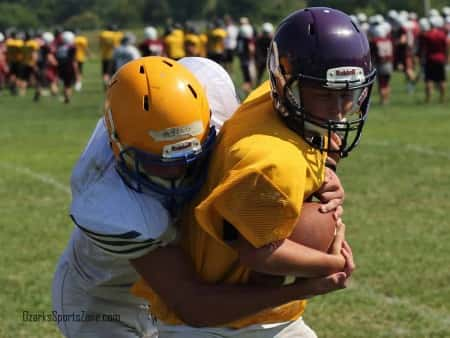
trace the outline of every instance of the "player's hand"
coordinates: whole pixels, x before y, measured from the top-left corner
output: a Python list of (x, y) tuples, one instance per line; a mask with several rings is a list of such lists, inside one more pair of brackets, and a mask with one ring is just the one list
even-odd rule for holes
[(343, 244), (345, 240), (345, 224), (341, 221), (343, 220), (338, 220), (336, 223), (336, 233), (332, 244), (329, 250), (329, 254), (334, 255), (342, 255), (342, 249), (344, 244)]
[(325, 294), (331, 292), (347, 288), (349, 283), (349, 279), (348, 275), (344, 272), (338, 272), (322, 278), (317, 279), (317, 295)]
[(322, 204), (319, 211), (326, 213), (327, 212), (334, 211), (333, 217), (337, 220), (342, 218), (343, 212), (343, 205), (345, 197), (345, 192), (341, 182), (339, 178), (335, 172), (329, 168), (325, 168), (325, 178), (324, 182), (319, 190), (314, 195), (320, 200)]
[(333, 264), (334, 268), (329, 272), (331, 273), (333, 272), (344, 271), (345, 266), (346, 264), (346, 260), (342, 253), (343, 243), (345, 239), (345, 225), (340, 218), (336, 223), (336, 234), (328, 252), (329, 254), (333, 256)]
[(309, 298), (319, 295), (321, 295), (336, 291), (347, 288), (349, 284), (349, 278), (345, 272), (338, 272), (324, 277), (305, 279), (297, 279), (294, 287), (298, 286), (303, 292), (305, 289), (310, 290), (308, 295), (306, 297), (302, 297), (302, 299)]
[[(327, 164), (335, 168), (336, 168), (339, 161), (340, 161), (341, 157), (339, 152), (329, 152), (328, 155), (327, 160)], [(342, 145), (342, 141), (340, 137), (335, 133), (332, 133), (331, 135), (329, 148), (336, 151), (339, 150), (341, 145)]]
[(352, 250), (350, 246), (346, 240), (345, 239), (342, 243), (341, 253), (344, 257), (346, 262), (344, 268), (343, 272), (345, 272), (347, 276), (347, 279), (351, 277), (352, 274), (356, 267), (355, 263), (354, 262)]
[[(319, 278), (303, 279), (303, 283), (311, 283), (312, 294), (311, 296), (324, 294), (346, 288), (349, 286), (352, 274), (356, 267), (354, 262), (353, 257), (352, 251), (350, 246), (346, 240), (342, 240), (341, 252), (343, 257), (345, 258), (345, 265), (343, 271), (331, 274), (327, 276)], [(339, 242), (341, 238), (339, 236), (338, 240)], [(301, 283), (301, 279), (297, 282)]]

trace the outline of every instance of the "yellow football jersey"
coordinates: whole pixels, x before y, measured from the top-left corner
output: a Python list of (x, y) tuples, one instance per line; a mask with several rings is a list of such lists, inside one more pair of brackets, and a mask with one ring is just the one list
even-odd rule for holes
[(114, 48), (119, 47), (124, 36), (124, 33), (121, 31), (114, 31), (113, 34)]
[(206, 57), (207, 55), (207, 48), (208, 38), (207, 34), (203, 33), (199, 35), (200, 42), (200, 46), (199, 53), (201, 57)]
[[(201, 45), (201, 43), (199, 35), (191, 33), (187, 33), (184, 37), (184, 42), (185, 46), (186, 46), (189, 44), (193, 46), (193, 50), (194, 54), (199, 55), (200, 55)], [(185, 51), (186, 50), (188, 49), (185, 47)]]
[(270, 89), (271, 89), (269, 81), (264, 81), (260, 86), (256, 88), (244, 99), (243, 104), (248, 102), (257, 100), (257, 99), (266, 95), (269, 93), (270, 93)]
[(75, 58), (77, 62), (85, 62), (88, 50), (88, 41), (86, 37), (84, 36), (79, 35), (75, 37), (75, 41), (76, 53)]
[(177, 60), (185, 56), (184, 43), (184, 35), (182, 31), (180, 30), (174, 30), (173, 32), (165, 37), (163, 43), (164, 41), (165, 50), (166, 52), (168, 57)]
[(24, 44), (24, 41), (20, 39), (14, 39), (10, 38), (6, 40), (6, 50), (7, 62), (10, 63), (18, 62), (22, 62), (23, 58), (23, 55), (22, 48)]
[(99, 40), (99, 44), (101, 59), (104, 60), (111, 60), (112, 58), (115, 46), (116, 40), (115, 32), (107, 30), (105, 30), (100, 33)]
[(25, 41), (22, 47), (23, 61), (23, 63), (29, 66), (33, 66), (36, 65), (37, 61), (37, 55), (35, 55), (39, 50), (40, 46), (38, 41), (34, 39), (29, 40)]
[(225, 48), (224, 42), (227, 35), (227, 33), (224, 29), (220, 28), (214, 28), (210, 33), (208, 39), (208, 52), (210, 53), (214, 53), (219, 54), (224, 52)]
[[(326, 154), (311, 147), (298, 135), (285, 126), (283, 122), (274, 111), (267, 82), (250, 96), (224, 125), (219, 136), (218, 144), (213, 152), (209, 168), (207, 181), (194, 202), (195, 208), (188, 208), (184, 217), (185, 223), (181, 225), (181, 245), (190, 256), (201, 279), (210, 283), (246, 284), (250, 270), (239, 263), (238, 253), (225, 242), (223, 225), (225, 220), (232, 224), (246, 239), (256, 247), (260, 247), (272, 242), (289, 237), (300, 213), (303, 202), (319, 189), (323, 182)], [(259, 313), (225, 325), (226, 327), (239, 328), (250, 325), (282, 322), (294, 320), (301, 316), (307, 301), (294, 301)], [(133, 292), (148, 299), (152, 305), (151, 309), (155, 316), (165, 323), (176, 324), (181, 322), (152, 290), (141, 281), (134, 286)]]

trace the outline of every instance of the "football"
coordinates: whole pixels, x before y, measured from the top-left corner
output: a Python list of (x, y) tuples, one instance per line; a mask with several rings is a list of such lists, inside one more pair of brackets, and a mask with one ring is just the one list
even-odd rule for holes
[[(304, 202), (300, 216), (289, 238), (291, 240), (295, 242), (323, 252), (328, 252), (335, 236), (336, 222), (333, 217), (333, 212), (323, 213), (319, 211), (320, 203), (316, 202)], [(283, 284), (284, 280), (284, 277), (264, 274), (252, 271), (249, 276), (248, 282), (252, 284), (275, 286)]]
[(329, 249), (334, 238), (336, 226), (336, 221), (334, 220), (332, 212), (325, 213), (319, 212), (320, 203), (316, 202), (307, 202), (303, 204), (301, 213), (296, 225), (289, 239), (298, 243), (315, 249), (320, 251), (327, 252)]

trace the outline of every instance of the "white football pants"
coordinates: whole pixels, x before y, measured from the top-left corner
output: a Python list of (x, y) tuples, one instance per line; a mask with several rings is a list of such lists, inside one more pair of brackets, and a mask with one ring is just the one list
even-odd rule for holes
[(91, 295), (82, 288), (77, 281), (81, 278), (63, 257), (58, 264), (53, 280), (52, 293), (52, 299), (54, 315), (57, 319), (57, 325), (66, 338), (118, 338), (157, 337), (156, 329), (150, 316), (148, 307), (143, 299), (142, 305), (126, 301), (126, 296), (121, 299), (116, 294), (129, 293), (127, 286), (124, 290), (117, 290), (111, 299), (103, 295), (99, 297)]
[(180, 325), (166, 325), (158, 321), (157, 323), (159, 338), (220, 338), (224, 337), (243, 338), (317, 338), (317, 336), (311, 328), (305, 324), (302, 318), (299, 318), (298, 320), (290, 322), (274, 324), (252, 325), (244, 328), (238, 329), (223, 328), (217, 327), (197, 328)]

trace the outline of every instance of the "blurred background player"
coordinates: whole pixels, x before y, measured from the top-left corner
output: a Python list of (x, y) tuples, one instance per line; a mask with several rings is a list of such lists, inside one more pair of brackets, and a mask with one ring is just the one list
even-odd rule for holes
[(212, 60), (222, 65), (223, 65), (225, 57), (225, 40), (227, 33), (224, 27), (224, 22), (220, 19), (215, 19), (210, 25), (207, 35), (208, 36), (207, 49), (207, 57)]
[(82, 89), (83, 71), (83, 67), (86, 60), (90, 53), (89, 50), (89, 45), (87, 37), (76, 31), (75, 34), (75, 38), (74, 45), (75, 43), (76, 53), (75, 58), (78, 65), (78, 70), (77, 79), (74, 88), (76, 91), (80, 91)]
[(428, 32), (431, 28), (430, 22), (429, 22), (428, 18), (424, 17), (423, 17), (419, 19), (419, 23), (420, 31), (417, 42), (417, 57), (419, 64), (419, 69), (417, 77), (418, 80), (424, 77), (425, 71), (425, 57), (426, 59), (425, 50), (425, 38), (426, 32)]
[(180, 24), (176, 23), (168, 26), (166, 30), (165, 35), (163, 39), (164, 49), (167, 56), (168, 57), (175, 60), (178, 60), (185, 56), (184, 45), (184, 33)]
[(446, 81), (446, 66), (448, 55), (448, 45), (446, 32), (444, 30), (444, 19), (440, 16), (436, 15), (429, 18), (431, 29), (425, 33), (423, 40), (424, 44), (425, 76), (425, 82), (426, 86), (425, 91), (425, 100), (428, 104), (431, 99), (431, 95), (434, 84), (439, 88), (439, 103), (445, 103)]
[(5, 35), (1, 31), (0, 34), (0, 92), (5, 88), (8, 72), (9, 72), (8, 67), (6, 56), (6, 54)]
[(158, 33), (156, 28), (152, 26), (147, 26), (144, 30), (144, 40), (139, 44), (138, 48), (140, 52), (143, 57), (150, 56), (162, 56), (164, 53), (164, 47), (162, 41), (158, 37)]
[(367, 15), (365, 14), (366, 13), (360, 12), (356, 14), (356, 16), (358, 23), (359, 26), (366, 35), (367, 35), (369, 29), (369, 25)]
[(200, 35), (197, 29), (194, 24), (190, 23), (186, 23), (185, 33), (184, 38), (184, 45), (185, 53), (186, 57), (197, 57), (201, 56), (201, 44)]
[(58, 90), (57, 83), (57, 76), (56, 72), (57, 66), (57, 62), (55, 54), (55, 50), (53, 45), (54, 39), (53, 33), (49, 32), (44, 32), (42, 35), (42, 43), (39, 49), (38, 55), (37, 68), (37, 80), (34, 98), (34, 101), (39, 101), (40, 97), (41, 97), (43, 88), (50, 88), (50, 91), (53, 96), (57, 95)]
[(259, 85), (263, 78), (266, 68), (267, 59), (267, 55), (271, 41), (273, 37), (274, 29), (273, 25), (269, 22), (265, 22), (261, 27), (261, 31), (258, 35), (255, 41), (255, 54), (256, 76), (256, 84)]
[(24, 97), (28, 85), (35, 86), (36, 82), (37, 65), (38, 53), (40, 45), (37, 39), (35, 38), (34, 31), (30, 30), (25, 33), (24, 42), (22, 46), (22, 57), (23, 55), (21, 70), (19, 74), (18, 79), (19, 94)]
[(246, 96), (252, 89), (255, 81), (254, 77), (255, 59), (255, 48), (254, 31), (247, 18), (241, 18), (240, 22), (239, 33), (237, 43), (237, 53), (239, 58), (241, 73), (242, 71), (243, 82), (241, 86), (244, 96)]
[(134, 33), (127, 32), (122, 39), (120, 46), (115, 49), (113, 53), (113, 60), (112, 64), (113, 70), (110, 72), (114, 74), (120, 67), (121, 67), (125, 64), (140, 57), (141, 56), (139, 50), (134, 46), (136, 39)]
[(111, 71), (113, 70), (112, 59), (114, 49), (120, 45), (120, 42), (123, 35), (119, 30), (118, 32), (117, 26), (113, 25), (109, 25), (106, 29), (101, 32), (99, 36), (99, 42), (100, 54), (102, 66), (102, 74), (104, 87), (105, 89), (112, 75)]
[(414, 60), (415, 50), (415, 37), (414, 32), (415, 26), (408, 17), (408, 14), (405, 10), (399, 13), (394, 15), (392, 19), (392, 36), (394, 47), (394, 68), (403, 72), (407, 83), (407, 93), (412, 94), (414, 90), (416, 77)]
[(370, 43), (372, 58), (374, 65), (377, 70), (377, 77), (380, 100), (380, 104), (384, 105), (388, 103), (390, 98), (390, 81), (393, 70), (393, 45), (389, 33), (390, 29), (387, 23), (381, 22), (374, 25), (369, 28)]
[(237, 46), (237, 40), (239, 32), (239, 29), (233, 21), (230, 15), (225, 15), (224, 19), (225, 25), (225, 29), (227, 34), (224, 41), (225, 52), (224, 55), (224, 61), (223, 63), (228, 73), (232, 74), (232, 67)]
[(69, 103), (72, 96), (72, 89), (76, 81), (78, 72), (78, 65), (75, 57), (76, 53), (76, 48), (74, 44), (75, 36), (73, 32), (69, 31), (64, 31), (61, 35), (61, 44), (57, 46), (55, 54), (57, 62), (57, 69), (59, 78), (63, 84), (63, 89), (64, 103)]
[(200, 32), (199, 36), (200, 42), (200, 47), (199, 56), (202, 57), (206, 58), (207, 56), (207, 51), (208, 37), (207, 32), (203, 31), (204, 32)]
[(23, 58), (22, 49), (24, 43), (23, 39), (20, 38), (15, 30), (11, 30), (6, 40), (6, 58), (8, 66), (9, 71), (8, 80), (8, 84), (10, 91), (12, 95), (17, 95), (18, 89), (18, 77), (21, 71)]

